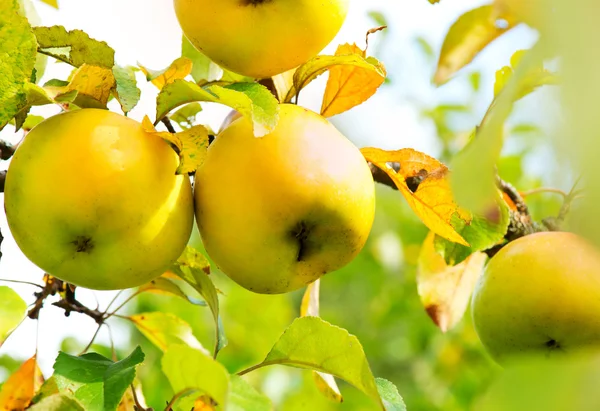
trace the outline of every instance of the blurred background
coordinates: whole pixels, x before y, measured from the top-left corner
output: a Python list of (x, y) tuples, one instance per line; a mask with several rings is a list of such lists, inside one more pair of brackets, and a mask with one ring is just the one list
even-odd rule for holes
[[(321, 317), (346, 329), (360, 339), (375, 375), (392, 381), (398, 388), (410, 411), (470, 409), (500, 370), (484, 352), (475, 333), (468, 313), (458, 327), (443, 335), (424, 312), (417, 293), (415, 278), (417, 257), (427, 231), (410, 210), (398, 192), (383, 186), (377, 188), (377, 217), (367, 246), (350, 265), (323, 278), (321, 286)], [(454, 0), (432, 5), (425, 0), (353, 0), (349, 16), (340, 34), (324, 52), (332, 54), (339, 43), (355, 42), (362, 47), (367, 29), (386, 24), (388, 29), (372, 36), (368, 53), (384, 62), (390, 75), (385, 85), (367, 103), (332, 119), (333, 123), (359, 147), (372, 146), (388, 149), (411, 147), (431, 155), (447, 163), (464, 146), (492, 100), (495, 71), (507, 64), (515, 50), (529, 48), (537, 38), (537, 33), (522, 24), (499, 39), (447, 84), (437, 89), (431, 81), (445, 34), (459, 15), (485, 2), (474, 0)], [(93, 38), (103, 40), (116, 50), (116, 62), (121, 65), (141, 64), (152, 69), (166, 68), (181, 52), (181, 33), (169, 0), (59, 0), (59, 11), (33, 0), (39, 25), (63, 25), (68, 29), (82, 29)], [(302, 291), (280, 296), (265, 296), (249, 293), (215, 270), (212, 277), (220, 291), (223, 322), (230, 343), (219, 356), (231, 373), (261, 361), (285, 328), (298, 316)], [(546, 87), (520, 101), (506, 126), (506, 142), (499, 168), (500, 175), (522, 191), (548, 185), (569, 191), (568, 180), (547, 138), (555, 125), (547, 120), (558, 116), (555, 91)], [(74, 313), (68, 320), (58, 308), (43, 309), (39, 323), (28, 319), (0, 349), (0, 382), (36, 350), (43, 373), (50, 376), (58, 349), (77, 355), (88, 343), (97, 327), (92, 319)], [(375, 410), (375, 405), (360, 392), (342, 383), (343, 404), (334, 404), (320, 395), (314, 386), (310, 372), (276, 366), (266, 368), (249, 375), (250, 380), (273, 400), (277, 410)], [(148, 357), (138, 371), (147, 404), (161, 410), (174, 393), (156, 365), (162, 354), (129, 324), (115, 318), (111, 322), (112, 334), (120, 359), (139, 344)], [(209, 310), (191, 305), (174, 297), (142, 295), (126, 306), (129, 312), (155, 311), (172, 312), (192, 324), (196, 336), (207, 348), (212, 345), (213, 325)], [(0, 278), (40, 282), (43, 273), (24, 258), (13, 241), (2, 213), (0, 226), (3, 236)], [(141, 102), (129, 115), (140, 121), (146, 113), (153, 117), (157, 90), (138, 72)], [(545, 194), (528, 198), (533, 216), (539, 219), (558, 213), (560, 198)], [(302, 93), (299, 104), (318, 110), (326, 77), (322, 77)], [(208, 104), (197, 119), (216, 130), (230, 109)], [(78, 290), (78, 299), (91, 306), (105, 307), (116, 293)], [(52, 78), (67, 78), (71, 69), (68, 65), (50, 61), (41, 84)], [(104, 328), (92, 349), (110, 356), (110, 335)], [(15, 283), (14, 287), (27, 302), (33, 302), (34, 287)], [(8, 125), (0, 134), (0, 138), (17, 143), (22, 136)], [(33, 108), (32, 113), (49, 116), (59, 111), (49, 106)], [(203, 249), (196, 231), (191, 245)], [(115, 100), (109, 107), (119, 112)]]

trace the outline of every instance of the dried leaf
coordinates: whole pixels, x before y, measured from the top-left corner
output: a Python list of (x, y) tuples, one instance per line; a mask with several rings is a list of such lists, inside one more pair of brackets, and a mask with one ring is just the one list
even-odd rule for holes
[[(453, 217), (457, 217), (468, 224), (471, 218), (469, 213), (458, 206), (454, 200), (448, 177), (449, 172), (446, 166), (437, 160), (423, 153), (410, 149), (403, 149), (395, 151), (387, 151), (376, 148), (364, 148), (360, 150), (367, 160), (385, 172), (394, 182), (413, 210), (428, 228), (440, 236), (450, 241), (469, 246), (467, 242), (456, 230), (452, 225)], [(397, 172), (387, 163), (399, 163), (400, 167)]]
[(488, 45), (497, 38), (518, 24), (515, 17), (507, 13), (500, 13), (493, 5), (487, 5), (469, 11), (458, 18), (449, 30), (444, 41), (440, 55), (437, 70), (434, 77), (434, 83), (438, 85), (444, 84), (459, 70), (468, 64)]
[(435, 234), (431, 231), (422, 246), (419, 258), (417, 283), (420, 297), (425, 309), (436, 325), (444, 332), (454, 327), (462, 318), (467, 308), (472, 292), (485, 264), (487, 257), (484, 253), (478, 252), (472, 254), (461, 263), (454, 266), (448, 266), (441, 255), (436, 252), (434, 244)]
[(29, 406), (33, 397), (44, 381), (41, 371), (34, 356), (23, 363), (19, 369), (9, 377), (7, 381), (2, 386), (0, 393), (0, 411), (18, 411), (23, 410)]
[(371, 97), (383, 83), (385, 81), (386, 73), (385, 66), (375, 59), (367, 58), (365, 52), (354, 44), (345, 44), (339, 46), (335, 54), (336, 56), (353, 55), (357, 55), (376, 66), (377, 70), (363, 68), (358, 66), (350, 65), (337, 65), (330, 68), (330, 72), (321, 108), (321, 114), (326, 117), (330, 117), (348, 110), (362, 103)]
[(147, 80), (150, 81), (160, 90), (167, 84), (174, 82), (176, 80), (183, 79), (192, 73), (193, 61), (186, 57), (180, 57), (172, 62), (170, 66), (163, 70), (156, 71), (148, 69), (140, 64), (139, 67), (146, 76)]

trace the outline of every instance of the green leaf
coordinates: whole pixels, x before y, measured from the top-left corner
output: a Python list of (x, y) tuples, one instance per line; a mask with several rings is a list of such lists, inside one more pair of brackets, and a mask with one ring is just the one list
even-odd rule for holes
[(164, 352), (170, 345), (177, 344), (186, 344), (196, 349), (205, 350), (193, 334), (191, 326), (185, 321), (171, 313), (158, 312), (152, 312), (133, 315), (127, 318), (132, 321), (141, 333), (160, 349)]
[(376, 59), (372, 58), (367, 59), (357, 54), (346, 54), (348, 55), (329, 56), (321, 55), (313, 58), (301, 66), (295, 71), (294, 76), (293, 86), (289, 91), (284, 102), (291, 102), (294, 97), (305, 87), (320, 75), (333, 67), (340, 66), (351, 66), (373, 72), (381, 76), (385, 77), (386, 73), (382, 71), (382, 67)]
[(184, 106), (168, 117), (175, 122), (183, 129), (187, 129), (193, 126), (196, 120), (197, 114), (202, 111), (202, 107), (200, 103), (191, 103)]
[(505, 201), (498, 197), (496, 201), (489, 210), (487, 218), (480, 215), (474, 215), (472, 220), (469, 225), (459, 218), (453, 218), (452, 224), (460, 235), (470, 244), (470, 247), (451, 242), (436, 235), (435, 244), (435, 249), (441, 254), (448, 265), (453, 266), (459, 264), (474, 252), (487, 250), (502, 241), (507, 231), (510, 221), (509, 208)]
[(59, 390), (72, 392), (74, 397), (78, 400), (86, 411), (112, 411), (116, 409), (126, 390), (134, 380), (136, 370), (136, 366), (143, 362), (145, 356), (138, 346), (128, 357), (118, 362), (114, 362), (96, 353), (85, 354), (79, 357), (60, 352), (54, 364), (56, 382)]
[(158, 294), (170, 295), (179, 297), (193, 304), (197, 305), (206, 306), (207, 304), (203, 301), (194, 299), (186, 294), (182, 290), (179, 286), (169, 279), (162, 276), (149, 282), (144, 285), (140, 286), (139, 291), (142, 292), (149, 292), (153, 293)]
[(271, 411), (273, 407), (269, 398), (259, 392), (252, 386), (242, 378), (236, 375), (231, 375), (230, 380), (228, 401), (226, 411)]
[(17, 0), (5, 0), (0, 3), (0, 51), (0, 94), (0, 130), (16, 115), (27, 106), (26, 95), (24, 88), (25, 84), (31, 79), (36, 59), (36, 41), (31, 28), (26, 18), (19, 13), (20, 7)]
[(67, 31), (63, 26), (54, 26), (50, 27), (38, 27), (32, 28), (37, 39), (39, 52), (53, 57), (76, 67), (86, 64), (112, 69), (114, 65), (114, 50), (104, 42), (99, 41), (92, 39), (84, 32), (80, 30)]
[(27, 304), (23, 300), (12, 288), (5, 286), (0, 286), (0, 347), (23, 320), (25, 318), (27, 311)]
[(378, 391), (381, 397), (386, 411), (406, 411), (406, 406), (403, 399), (399, 393), (397, 388), (394, 384), (389, 381), (382, 378), (376, 378), (376, 382)]
[(123, 67), (116, 65), (112, 68), (113, 74), (116, 82), (116, 86), (113, 90), (113, 94), (119, 103), (123, 112), (127, 113), (133, 109), (140, 100), (141, 92), (137, 85), (135, 77), (135, 72), (136, 68), (129, 66)]
[[(518, 22), (514, 16), (507, 14), (500, 14), (493, 5), (487, 5), (469, 11), (459, 17), (449, 30), (444, 41), (434, 79), (435, 84), (440, 85), (446, 82), (459, 70), (468, 64), (487, 46), (497, 38), (518, 24)], [(503, 21), (503, 26), (497, 23)]]
[(157, 98), (157, 114), (155, 124), (173, 109), (187, 103), (200, 101), (220, 103), (233, 108), (252, 121), (254, 125), (254, 132), (257, 137), (267, 134), (274, 129), (278, 120), (279, 106), (276, 99), (267, 88), (256, 83), (237, 83), (222, 87), (216, 85), (201, 87), (194, 83), (182, 80), (177, 80), (164, 86)]
[(65, 393), (58, 393), (47, 397), (42, 400), (34, 405), (28, 408), (29, 411), (86, 411), (83, 405), (74, 398), (69, 395)]
[(227, 345), (227, 339), (225, 335), (219, 312), (219, 303), (216, 289), (209, 277), (210, 269), (210, 264), (204, 255), (188, 245), (171, 270), (176, 274), (193, 287), (200, 293), (210, 307), (215, 323), (215, 328), (216, 332), (214, 353), (215, 357), (221, 349)]
[(172, 345), (166, 351), (162, 359), (162, 369), (169, 381), (175, 393), (194, 388), (208, 395), (221, 407), (225, 406), (227, 398), (229, 382), (229, 375), (226, 369), (219, 363), (204, 353), (186, 345)]
[(223, 69), (195, 48), (184, 35), (182, 38), (182, 56), (191, 60), (193, 65), (191, 73), (192, 77), (196, 83), (209, 82), (220, 80), (223, 75)]
[(365, 393), (383, 407), (382, 401), (378, 393), (377, 387), (362, 347), (357, 338), (341, 328), (335, 326), (317, 317), (302, 317), (295, 320), (286, 330), (273, 347), (262, 363), (246, 371), (269, 365), (281, 364), (300, 368), (311, 369), (332, 375), (342, 379), (351, 384)]
[(26, 131), (28, 131), (32, 129), (37, 125), (43, 121), (45, 120), (43, 116), (29, 114), (22, 125), (22, 129)]

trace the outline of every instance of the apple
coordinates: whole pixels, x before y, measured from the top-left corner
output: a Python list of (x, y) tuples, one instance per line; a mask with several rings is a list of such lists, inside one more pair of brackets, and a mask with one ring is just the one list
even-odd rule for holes
[(293, 105), (282, 105), (278, 124), (272, 133), (260, 138), (254, 137), (252, 123), (245, 118), (237, 119), (217, 136), (209, 148), (205, 162), (196, 173), (195, 186), (196, 218), (207, 253), (222, 271), (243, 287), (258, 293), (285, 293), (299, 288), (349, 263), (364, 246), (373, 221), (375, 204), (374, 184), (370, 170), (360, 151), (323, 117), (309, 110)]
[(526, 236), (510, 243), (500, 250), (490, 261), (476, 286), (472, 299), (472, 314), (476, 331), (481, 341), (493, 358), (502, 363), (522, 354), (553, 355), (572, 351), (589, 346), (600, 346), (600, 266), (600, 253), (583, 239), (571, 233), (563, 232), (544, 232)]
[(123, 289), (143, 284), (162, 274), (180, 256), (190, 236), (193, 223), (193, 196), (188, 176), (174, 174), (178, 166), (178, 156), (165, 141), (144, 131), (140, 123), (118, 114), (98, 109), (83, 109), (53, 116), (36, 126), (17, 149), (8, 169), (5, 188), (5, 207), (9, 227), (18, 246), (31, 261), (50, 274), (69, 283), (93, 289)]
[(347, 12), (349, 0), (174, 0), (175, 11), (184, 34), (196, 48), (221, 66), (237, 73), (256, 78), (267, 78), (294, 68), (304, 63), (319, 53), (336, 35), (344, 22)]

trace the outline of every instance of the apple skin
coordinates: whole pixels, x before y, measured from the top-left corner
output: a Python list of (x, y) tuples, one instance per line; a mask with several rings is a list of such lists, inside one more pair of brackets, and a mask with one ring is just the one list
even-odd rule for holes
[(35, 264), (53, 276), (79, 286), (101, 290), (129, 288), (143, 284), (162, 274), (180, 255), (188, 241), (193, 225), (193, 196), (188, 176), (176, 175), (178, 157), (165, 141), (144, 131), (140, 123), (118, 114), (98, 109), (82, 109), (50, 117), (32, 130), (17, 149), (8, 170), (5, 188), (5, 209), (10, 230), (22, 252)]
[(580, 237), (568, 232), (544, 232), (526, 236), (510, 243), (491, 259), (476, 286), (472, 299), (472, 314), (476, 331), (481, 341), (493, 358), (502, 364), (520, 355), (551, 355), (570, 352), (590, 346), (600, 347), (600, 263), (600, 253)]
[(374, 184), (370, 170), (360, 151), (323, 117), (306, 109), (293, 105), (281, 105), (279, 122), (274, 131), (261, 138), (254, 137), (252, 123), (244, 117), (236, 120), (219, 135), (208, 149), (207, 158), (196, 174), (195, 187), (196, 218), (207, 253), (224, 273), (246, 289), (259, 293), (271, 294), (288, 292), (302, 287), (350, 262), (363, 247), (372, 226), (375, 205)]
[(304, 63), (316, 55), (332, 41), (344, 22), (347, 12), (349, 0), (178, 0), (174, 0), (175, 11), (184, 34), (196, 48), (221, 66), (242, 75), (258, 78), (267, 78), (294, 68)]

